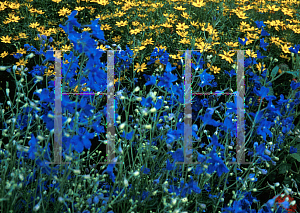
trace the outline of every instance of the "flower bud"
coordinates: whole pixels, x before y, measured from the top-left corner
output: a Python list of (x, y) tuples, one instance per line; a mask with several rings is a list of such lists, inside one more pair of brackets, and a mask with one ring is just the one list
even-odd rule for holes
[(146, 128), (144, 129), (151, 129), (152, 128), (151, 124), (143, 126)]
[(119, 125), (119, 129), (122, 130), (124, 129), (126, 123), (125, 122)]
[(139, 171), (135, 171), (133, 174), (133, 176), (137, 177), (139, 175)]
[(133, 92), (137, 92), (141, 89), (140, 88), (138, 85), (134, 90)]
[(186, 198), (187, 197), (183, 198), (180, 200), (184, 203), (185, 203), (189, 200)]
[(154, 107), (150, 109), (150, 112), (154, 113), (155, 111), (156, 113), (156, 108)]
[(127, 179), (125, 177), (124, 180), (124, 186), (127, 187), (128, 187), (129, 184)]

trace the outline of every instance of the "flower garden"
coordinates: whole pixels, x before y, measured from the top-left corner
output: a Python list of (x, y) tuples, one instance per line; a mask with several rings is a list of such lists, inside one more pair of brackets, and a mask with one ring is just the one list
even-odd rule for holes
[[(259, 1), (177, 0), (159, 1), (55, 0), (9, 0), (0, 3), (0, 94), (1, 129), (0, 150), (0, 212), (68, 212), (85, 213), (154, 212), (187, 213), (192, 212), (237, 213), (298, 212), (300, 193), (297, 188), (300, 183), (300, 56), (300, 3), (294, 0), (278, 1)], [(113, 155), (109, 150), (113, 140)], [(60, 129), (56, 122), (61, 118)], [(189, 93), (192, 101), (186, 101)], [(187, 140), (192, 142), (188, 150)], [(108, 74), (113, 70), (113, 78)], [(58, 139), (62, 143), (57, 147)], [(112, 100), (111, 87), (114, 93)]]

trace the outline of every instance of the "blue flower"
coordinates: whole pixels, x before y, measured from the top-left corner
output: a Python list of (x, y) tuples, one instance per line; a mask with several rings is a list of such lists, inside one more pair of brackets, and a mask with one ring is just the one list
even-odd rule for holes
[(259, 127), (257, 129), (257, 133), (262, 136), (263, 136), (264, 141), (266, 141), (266, 133), (268, 134), (271, 139), (272, 137), (272, 133), (269, 129), (271, 128), (272, 122), (268, 121), (266, 120), (268, 119), (263, 119), (260, 123)]
[[(257, 180), (257, 178), (256, 178), (254, 173), (250, 173), (252, 174), (249, 174), (249, 180), (252, 182), (256, 182)], [(253, 178), (254, 178), (254, 180), (250, 180)]]
[(293, 47), (295, 48), (291, 47), (289, 48), (290, 52), (296, 54), (298, 54), (300, 48), (300, 44), (296, 45)]
[(210, 153), (209, 156), (212, 158), (207, 160), (207, 163), (211, 163), (208, 167), (207, 171), (210, 175), (211, 174), (216, 170), (219, 177), (224, 173), (230, 172), (229, 171), (229, 170), (224, 163), (221, 158), (220, 159), (215, 151), (216, 148), (214, 146), (213, 149)]
[(74, 146), (74, 149), (79, 153), (81, 153), (82, 152), (84, 148), (89, 149), (90, 149), (91, 145), (90, 139), (94, 138), (94, 134), (92, 133), (85, 132), (85, 128), (81, 127), (80, 129), (79, 127), (79, 135), (74, 135), (71, 140), (71, 142)]
[(268, 57), (266, 56), (262, 56), (259, 50), (256, 51), (257, 57), (257, 59), (262, 59)]
[(216, 135), (215, 134), (211, 137), (207, 137), (211, 140), (211, 143), (207, 145), (209, 146), (220, 147), (221, 149), (225, 149), (225, 147), (221, 144), (218, 143), (218, 139)]
[(225, 70), (225, 73), (229, 75), (230, 78), (236, 75), (236, 72), (233, 68), (230, 72), (229, 74), (229, 72)]
[(145, 168), (144, 165), (143, 165), (141, 169), (141, 173), (142, 172), (145, 174), (149, 174), (150, 173), (150, 169), (149, 168)]
[(171, 87), (173, 82), (174, 82), (178, 79), (176, 75), (175, 75), (170, 72), (165, 72), (162, 77), (160, 76), (158, 77), (160, 81), (159, 82), (157, 85), (158, 86), (169, 88)]
[(263, 21), (255, 21), (255, 25), (256, 23), (257, 28), (261, 28), (266, 26)]
[(266, 97), (269, 92), (269, 88), (262, 86), (260, 90), (259, 91), (255, 88), (257, 87), (254, 87), (254, 91), (256, 95), (261, 96), (262, 99)]
[(201, 83), (197, 84), (201, 87), (203, 87), (207, 85), (214, 87), (213, 86), (210, 82), (214, 79), (216, 78), (214, 76), (207, 73), (206, 72), (206, 68), (201, 74), (196, 76), (196, 77), (200, 77), (201, 81)]
[(91, 28), (93, 32), (92, 35), (100, 40), (107, 41), (104, 37), (104, 33), (101, 29), (101, 25), (98, 25), (99, 18), (97, 19), (96, 19), (93, 21), (90, 22), (93, 24), (89, 25), (84, 25), (85, 27), (89, 27)]
[(240, 43), (241, 44), (244, 46), (248, 40), (246, 36), (245, 39), (245, 41), (244, 41), (239, 37), (238, 36), (238, 40)]
[(146, 79), (146, 77), (150, 77), (150, 81), (149, 79), (145, 84), (146, 86), (151, 85), (155, 85), (156, 83), (157, 76), (151, 76), (144, 74), (143, 75)]
[(270, 36), (270, 35), (266, 30), (265, 31), (263, 27), (261, 31), (261, 36)]
[[(203, 116), (199, 116), (204, 123), (203, 122), (202, 126), (209, 125), (211, 125), (217, 127), (221, 125), (221, 123), (212, 119), (212, 115), (214, 112), (214, 110), (215, 108), (207, 108), (204, 117)], [(215, 107), (217, 108), (219, 107)]]
[(266, 48), (269, 44), (270, 43), (266, 43), (264, 42), (264, 38), (260, 39), (260, 47), (264, 49), (264, 51), (268, 50)]
[(103, 174), (104, 172), (108, 173), (112, 181), (115, 182), (115, 176), (113, 172), (113, 170), (116, 164), (115, 162), (117, 162), (117, 157), (111, 161), (113, 162), (112, 163), (108, 164), (107, 168), (101, 173)]
[(290, 146), (289, 154), (290, 152), (290, 154), (297, 153), (297, 148), (296, 148), (292, 146)]
[(168, 154), (172, 154), (171, 155), (174, 160), (175, 161), (180, 162), (184, 162), (183, 148), (182, 150), (182, 148), (178, 148), (175, 152), (168, 152)]
[(17, 53), (13, 55), (14, 58), (19, 59), (24, 55), (20, 53)]
[(265, 143), (261, 144), (255, 148), (256, 152), (255, 156), (256, 155), (260, 156), (263, 160), (268, 161), (272, 160), (271, 159), (270, 157), (264, 154), (265, 148), (266, 150), (265, 145)]
[(134, 130), (130, 131), (132, 132), (126, 134), (126, 137), (125, 135), (125, 131), (123, 131), (121, 137), (128, 139), (126, 140), (131, 140), (133, 136)]
[(300, 82), (296, 83), (293, 81), (292, 80), (290, 85), (293, 91), (294, 90), (295, 90), (300, 87)]

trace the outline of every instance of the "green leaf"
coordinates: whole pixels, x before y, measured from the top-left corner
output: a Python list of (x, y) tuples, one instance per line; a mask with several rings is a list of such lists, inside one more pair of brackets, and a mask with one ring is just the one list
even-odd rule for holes
[(282, 164), (284, 165), (280, 165), (278, 169), (279, 169), (279, 174), (285, 174), (286, 172), (287, 171), (291, 169), (291, 164)]
[(285, 71), (285, 73), (291, 74), (296, 77), (299, 78), (300, 78), (300, 70), (296, 70), (298, 71)]
[(298, 153), (294, 153), (290, 155), (299, 162), (300, 162), (300, 155)]
[(276, 75), (278, 73), (279, 67), (280, 66), (276, 66), (272, 69), (271, 76), (272, 80)]
[(272, 87), (268, 87), (269, 89), (268, 96), (274, 96), (274, 91)]

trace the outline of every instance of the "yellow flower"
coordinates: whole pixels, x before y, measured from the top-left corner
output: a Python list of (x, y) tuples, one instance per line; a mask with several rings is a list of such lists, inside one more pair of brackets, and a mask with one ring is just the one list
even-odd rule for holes
[(281, 47), (282, 51), (287, 54), (289, 54), (290, 53), (289, 48), (292, 46), (288, 46), (285, 42), (284, 47), (282, 44)]
[(194, 1), (192, 4), (194, 7), (198, 7), (198, 8), (202, 7), (206, 5), (207, 4), (202, 1), (204, 0), (197, 0), (196, 4)]
[(5, 36), (7, 37), (2, 36), (1, 38), (1, 42), (4, 43), (11, 43), (11, 39), (13, 39), (7, 35)]
[(28, 63), (26, 59), (24, 62), (24, 59), (20, 59), (19, 62), (16, 62), (16, 65), (19, 66), (23, 65), (24, 66)]
[(16, 23), (20, 20), (19, 16), (14, 16), (13, 14), (9, 14), (9, 18), (6, 19), (10, 22), (16, 22)]
[(28, 38), (26, 34), (24, 33), (19, 33), (19, 37), (22, 38)]
[(90, 31), (92, 29), (88, 27), (87, 28), (83, 28), (82, 31)]
[(263, 71), (265, 67), (265, 64), (262, 65), (260, 61), (257, 65), (256, 63), (256, 66), (259, 71), (260, 74), (262, 70)]
[(231, 57), (236, 53), (230, 53), (232, 54), (229, 53), (230, 51), (226, 53), (223, 49), (223, 51), (224, 55), (220, 54), (218, 55), (221, 56), (222, 59), (224, 59), (230, 63), (234, 62), (233, 61), (233, 59)]
[(209, 70), (214, 72), (214, 74), (218, 74), (220, 70), (221, 69), (215, 66), (213, 66), (209, 63), (207, 63), (207, 67)]
[(116, 43), (117, 43), (121, 40), (121, 36), (116, 36), (111, 39)]
[(3, 58), (7, 56), (8, 54), (8, 52), (4, 51), (4, 52), (0, 54), (0, 57)]
[(81, 11), (85, 9), (84, 7), (75, 7), (75, 9), (73, 10)]
[(59, 9), (58, 15), (59, 13), (59, 16), (63, 16), (70, 15), (72, 11), (67, 8), (63, 7), (60, 11)]
[(52, 0), (52, 2), (58, 3), (62, 1), (63, 0)]
[(116, 22), (116, 26), (121, 27), (122, 26), (126, 26), (128, 23), (128, 21), (122, 22), (124, 21), (119, 21), (121, 22)]
[(131, 34), (135, 34), (135, 35), (142, 31), (143, 30), (137, 29), (133, 29), (135, 30), (130, 30), (130, 34), (133, 35)]
[(174, 7), (175, 10), (183, 11), (187, 9), (185, 7), (184, 9), (181, 5), (180, 7)]
[(184, 38), (180, 40), (179, 43), (186, 44), (190, 44), (190, 40), (185, 38)]
[(102, 24), (104, 25), (101, 25), (101, 30), (110, 30), (111, 29), (110, 25), (106, 24)]
[(144, 72), (142, 71), (146, 69), (146, 64), (144, 63), (140, 65), (139, 63), (135, 63), (137, 64), (135, 66), (138, 68), (134, 69), (138, 72), (136, 73), (140, 72)]
[(184, 24), (186, 23), (177, 23), (179, 24), (175, 26), (177, 27), (176, 30), (184, 30), (189, 28), (190, 27)]
[(26, 54), (26, 50), (22, 48), (21, 47), (18, 51), (17, 49), (17, 53), (24, 54)]
[(151, 37), (150, 39), (146, 39), (143, 43), (144, 46), (145, 44), (145, 46), (149, 44), (151, 44), (151, 46), (154, 42)]
[(33, 23), (32, 23), (28, 26), (31, 28), (35, 28), (39, 26), (40, 24), (37, 22)]

